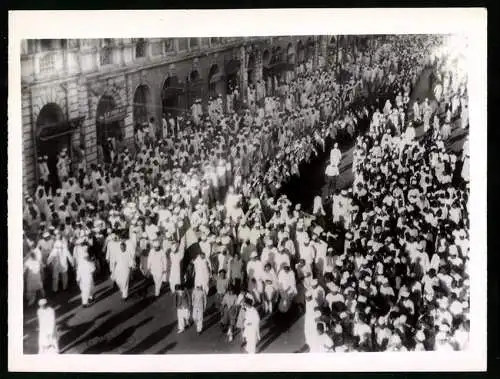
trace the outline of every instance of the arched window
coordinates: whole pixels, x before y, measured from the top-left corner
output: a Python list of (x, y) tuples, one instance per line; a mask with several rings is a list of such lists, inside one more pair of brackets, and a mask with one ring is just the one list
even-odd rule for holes
[(191, 49), (198, 48), (199, 46), (199, 39), (197, 38), (190, 38), (189, 41), (189, 45)]
[(186, 51), (188, 48), (188, 39), (186, 38), (180, 38), (179, 37), (178, 42), (179, 51)]
[(142, 58), (146, 56), (146, 42), (144, 38), (139, 38), (136, 43), (135, 50), (135, 54), (136, 58)]

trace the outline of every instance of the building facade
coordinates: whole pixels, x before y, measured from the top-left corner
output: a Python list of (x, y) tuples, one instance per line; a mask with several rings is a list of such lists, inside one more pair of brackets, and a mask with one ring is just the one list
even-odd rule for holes
[(274, 37), (135, 39), (22, 40), (21, 68), (22, 72), (23, 184), (24, 191), (32, 191), (38, 182), (37, 158), (41, 156), (48, 156), (49, 169), (54, 172), (58, 152), (65, 147), (72, 156), (83, 154), (89, 164), (100, 160), (99, 147), (109, 137), (117, 137), (126, 144), (133, 143), (134, 125), (146, 122), (151, 116), (160, 121), (163, 114), (177, 114), (187, 109), (199, 97), (205, 106), (209, 98), (221, 94), (224, 99), (228, 90), (237, 84), (244, 98), (248, 84), (272, 76), (284, 77), (287, 71), (293, 71), (297, 64), (309, 61), (315, 66), (327, 55), (327, 47), (335, 40), (325, 36), (286, 36)]

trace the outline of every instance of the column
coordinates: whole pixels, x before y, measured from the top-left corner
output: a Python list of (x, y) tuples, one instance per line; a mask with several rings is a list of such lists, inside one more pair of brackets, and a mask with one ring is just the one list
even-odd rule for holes
[(241, 82), (240, 89), (240, 93), (243, 101), (247, 101), (248, 74), (248, 69), (247, 64), (248, 54), (246, 53), (246, 49), (243, 45), (240, 49), (240, 84)]
[(130, 149), (134, 146), (133, 140), (134, 136), (133, 104), (134, 90), (131, 75), (126, 74), (120, 77), (119, 88), (120, 88), (119, 92), (123, 103), (120, 105), (126, 107), (126, 113), (127, 115), (124, 121), (124, 128), (123, 133), (124, 141), (124, 145)]
[(81, 136), (85, 149), (86, 160), (88, 165), (97, 161), (97, 141), (95, 117), (91, 119), (90, 115), (93, 115), (92, 109), (93, 107), (92, 100), (92, 96), (88, 89), (86, 79), (82, 76), (78, 83), (78, 102), (79, 112), (81, 116), (86, 116), (81, 127)]
[(313, 64), (313, 70), (317, 69), (318, 67), (320, 50), (320, 46), (319, 36), (314, 36), (314, 45)]
[(23, 168), (22, 172), (23, 180), (23, 191), (28, 192), (32, 191), (36, 187), (36, 183), (38, 179), (37, 166), (36, 160), (37, 158), (36, 148), (34, 138), (34, 129), (36, 120), (33, 120), (31, 96), (29, 88), (22, 88), (22, 127), (23, 149), (23, 157), (22, 162)]

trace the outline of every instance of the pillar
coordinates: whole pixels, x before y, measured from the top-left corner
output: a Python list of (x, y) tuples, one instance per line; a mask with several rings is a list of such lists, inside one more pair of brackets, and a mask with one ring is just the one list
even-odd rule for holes
[(21, 103), (22, 105), (22, 134), (23, 150), (22, 161), (23, 191), (28, 192), (34, 190), (38, 179), (37, 166), (36, 160), (37, 158), (36, 148), (34, 136), (35, 131), (34, 129), (36, 120), (33, 120), (31, 94), (29, 88), (23, 87), (21, 91), (22, 99)]
[(314, 36), (314, 45), (313, 62), (313, 70), (317, 69), (318, 67), (320, 51), (320, 45), (319, 36)]
[(248, 55), (244, 46), (241, 46), (240, 51), (240, 82), (241, 84), (240, 93), (242, 97), (242, 100), (246, 101), (247, 99), (248, 77)]
[(123, 75), (123, 81), (120, 86), (120, 97), (124, 103), (120, 104), (126, 108), (126, 117), (124, 121), (124, 128), (123, 132), (124, 136), (124, 145), (130, 148), (134, 146), (133, 140), (134, 136), (133, 104), (134, 90), (132, 80), (132, 75)]
[(84, 144), (87, 164), (96, 162), (97, 158), (97, 149), (95, 115), (92, 111), (93, 106), (92, 101), (92, 96), (88, 89), (85, 77), (83, 75), (78, 82), (78, 95), (79, 111), (81, 116), (86, 116), (81, 127), (81, 132)]

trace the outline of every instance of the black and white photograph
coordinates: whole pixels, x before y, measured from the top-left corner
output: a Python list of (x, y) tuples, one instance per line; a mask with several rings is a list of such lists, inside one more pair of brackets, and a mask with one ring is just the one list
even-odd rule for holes
[[(283, 359), (315, 362), (370, 357), (372, 363), (398, 352), (410, 362), (414, 353), (485, 355), (485, 297), (472, 297), (486, 291), (485, 196), (486, 172), (485, 57), (478, 41), (487, 12), (477, 12), (468, 25), (457, 16), (456, 27), (437, 31), (416, 30), (411, 21), (406, 30), (384, 28), (370, 33), (370, 25), (342, 27), (350, 19), (332, 13), (333, 27), (325, 15), (317, 17), (318, 28), (290, 30), (295, 14), (280, 32), (262, 33), (250, 25), (233, 22), (229, 31), (191, 22), (184, 35), (167, 32), (182, 22), (165, 11), (170, 29), (154, 29), (155, 12), (151, 11), (151, 26), (99, 30), (99, 20), (75, 18), (75, 31), (51, 34), (39, 27), (17, 37), (10, 61), (17, 61), (16, 103), (9, 94), (9, 110), (18, 116), (9, 119), (9, 191), (16, 189), (9, 203), (9, 269), (9, 290), (15, 290), (16, 307), (9, 302), (9, 334), (20, 357), (42, 360), (45, 369), (68, 356), (85, 370), (86, 356), (128, 364), (143, 356), (168, 357), (189, 372), (199, 356), (213, 363), (225, 359)], [(472, 367), (482, 367), (485, 361), (471, 362)], [(250, 372), (260, 367), (239, 367)], [(447, 25), (453, 25), (452, 10)]]

